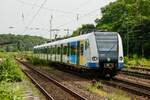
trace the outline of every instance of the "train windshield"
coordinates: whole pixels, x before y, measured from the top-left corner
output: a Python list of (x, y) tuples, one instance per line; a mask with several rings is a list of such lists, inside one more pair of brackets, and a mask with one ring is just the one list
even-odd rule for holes
[(118, 52), (117, 48), (118, 50), (118, 38), (117, 33), (109, 32), (97, 32), (96, 34), (95, 32), (96, 38), (96, 40), (99, 54), (100, 58), (100, 60), (104, 60), (104, 61), (108, 59), (108, 58), (112, 60), (117, 60), (117, 54), (118, 56), (117, 50)]

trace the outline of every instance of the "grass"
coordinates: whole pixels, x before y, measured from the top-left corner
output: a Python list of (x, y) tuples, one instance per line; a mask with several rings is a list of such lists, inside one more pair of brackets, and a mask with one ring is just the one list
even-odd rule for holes
[(20, 54), (24, 54), (22, 53), (14, 53), (10, 52), (8, 53), (4, 52), (0, 52), (0, 60), (1, 58), (0, 63), (0, 100), (23, 100), (26, 95), (26, 91), (27, 91), (31, 92), (34, 97), (40, 97), (40, 100), (44, 100), (43, 94), (40, 93), (37, 89), (29, 80), (21, 70), (17, 64), (15, 63), (14, 56), (16, 56), (20, 57)]
[(129, 68), (132, 67), (145, 67), (150, 68), (150, 59), (148, 59), (141, 57), (136, 56), (138, 55), (133, 55), (131, 58), (125, 57), (124, 62), (125, 60), (125, 67)]
[(20, 83), (22, 80), (23, 73), (22, 73), (20, 68), (19, 67), (12, 58), (15, 55), (12, 53), (0, 53), (1, 62), (0, 63), (0, 100), (22, 100), (21, 91), (21, 87), (17, 84)]
[(7, 58), (3, 60), (0, 64), (0, 83), (1, 81), (12, 82), (18, 82), (22, 81), (22, 74), (21, 70), (17, 64), (16, 64), (14, 60), (10, 58)]
[(10, 82), (9, 83), (4, 81), (2, 82), (0, 82), (0, 100), (22, 100), (22, 95), (21, 88), (18, 84)]
[(22, 99), (21, 87), (16, 83), (20, 83), (22, 81), (22, 77), (23, 75), (20, 69), (16, 63), (15, 63), (14, 59), (12, 59), (13, 54), (10, 54), (0, 53), (0, 56), (2, 60), (0, 63), (0, 100), (22, 100)]
[(104, 88), (100, 88), (98, 87), (103, 87), (102, 83), (100, 82), (96, 82), (94, 86), (93, 84), (88, 86), (87, 85), (87, 90), (93, 93), (99, 94), (100, 95), (105, 98), (107, 98), (107, 100), (128, 100), (132, 99), (126, 96), (125, 95), (121, 90), (114, 91), (111, 93), (107, 93), (107, 92), (102, 89)]
[(30, 53), (31, 54), (24, 55), (24, 58), (30, 62), (34, 65), (43, 65), (41, 66), (45, 65), (49, 65), (49, 62), (47, 60), (36, 58), (38, 57), (32, 57), (34, 56)]

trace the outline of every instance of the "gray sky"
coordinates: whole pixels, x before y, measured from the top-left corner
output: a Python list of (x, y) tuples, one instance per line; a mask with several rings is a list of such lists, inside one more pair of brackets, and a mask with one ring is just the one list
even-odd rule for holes
[[(78, 27), (82, 25), (83, 24), (93, 23), (94, 25), (94, 20), (101, 17), (100, 8), (103, 7), (111, 2), (116, 1), (114, 0), (47, 0), (1, 0), (0, 3), (0, 34), (2, 33), (6, 34), (11, 33), (20, 34), (24, 34), (42, 36), (48, 38), (49, 38), (49, 33), (50, 21), (49, 23), (52, 14), (53, 15), (52, 22), (52, 28), (56, 29), (60, 29), (60, 32), (57, 33), (62, 36), (65, 34), (64, 29), (70, 29), (70, 33)], [(44, 1), (46, 1), (46, 2), (43, 7), (39, 10), (40, 7)], [(13, 28), (8, 28), (10, 27), (15, 27)]]

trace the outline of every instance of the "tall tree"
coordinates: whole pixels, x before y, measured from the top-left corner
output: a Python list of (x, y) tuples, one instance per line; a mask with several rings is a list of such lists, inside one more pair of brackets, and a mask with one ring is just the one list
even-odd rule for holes
[(74, 31), (72, 36), (77, 36), (82, 34), (86, 34), (91, 32), (95, 30), (97, 28), (92, 24), (83, 24), (85, 25), (81, 25), (83, 26)]
[(150, 40), (147, 38), (150, 38), (150, 0), (118, 0), (115, 2), (111, 3), (102, 9), (102, 13), (103, 15), (101, 19), (97, 20), (96, 21), (97, 24), (96, 27), (97, 28), (102, 30), (115, 31), (119, 32), (123, 39), (124, 48), (125, 54), (129, 54), (130, 55), (135, 53), (142, 56), (146, 56), (150, 55), (150, 50), (149, 52), (150, 46)]

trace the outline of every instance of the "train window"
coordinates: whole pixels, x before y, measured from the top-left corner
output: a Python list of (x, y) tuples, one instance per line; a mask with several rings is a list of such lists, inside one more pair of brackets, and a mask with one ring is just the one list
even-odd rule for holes
[(44, 53), (47, 54), (47, 47), (44, 48)]
[(51, 54), (51, 47), (48, 47), (48, 54)]
[(60, 54), (60, 47), (58, 47), (57, 50), (57, 54)]
[(51, 45), (51, 54), (53, 54), (53, 47)]
[(42, 53), (41, 50), (41, 48), (39, 48), (39, 52)]
[(70, 46), (68, 42), (67, 51), (67, 56), (69, 56), (70, 52)]
[(41, 48), (41, 53), (43, 53), (43, 48)]
[(76, 50), (75, 46), (71, 46), (71, 55), (75, 55), (76, 54)]
[(57, 54), (57, 46), (55, 46), (54, 49), (54, 54)]
[(36, 53), (36, 49), (33, 49), (33, 53), (37, 54)]
[(54, 55), (56, 50), (55, 49), (55, 45), (53, 48), (53, 53)]
[(63, 54), (66, 55), (67, 53), (67, 46), (64, 46), (63, 49)]
[(87, 39), (85, 42), (85, 49), (86, 51), (89, 47), (89, 41)]

